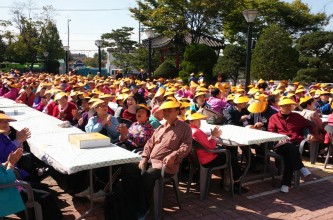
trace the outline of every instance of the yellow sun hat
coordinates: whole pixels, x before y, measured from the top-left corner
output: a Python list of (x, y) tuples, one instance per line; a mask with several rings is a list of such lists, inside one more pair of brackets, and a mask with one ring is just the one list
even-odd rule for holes
[(291, 99), (287, 97), (283, 97), (278, 103), (279, 106), (288, 105), (296, 105), (297, 103)]
[(164, 95), (165, 91), (166, 90), (162, 87), (159, 87), (159, 88), (156, 93), (155, 96), (156, 97), (160, 97), (158, 96)]
[(233, 100), (235, 104), (237, 104), (248, 103), (250, 101), (250, 97), (249, 99), (248, 97), (243, 95), (238, 95), (240, 96), (235, 96), (234, 100)]
[(187, 115), (185, 119), (188, 120), (200, 120), (205, 119), (209, 116), (204, 115), (200, 113), (196, 113), (198, 112), (191, 114)]
[(5, 114), (1, 113), (0, 114), (0, 120), (5, 120), (9, 122), (17, 121), (17, 120)]
[(151, 110), (150, 107), (146, 106), (148, 105), (142, 104), (138, 104), (137, 106), (137, 110), (141, 108), (144, 108), (149, 111)]
[(56, 94), (54, 100), (56, 101), (61, 99), (62, 97), (67, 96), (67, 93), (63, 92), (60, 92)]
[(302, 88), (298, 88), (295, 92), (295, 94), (300, 93), (302, 93), (306, 91), (306, 90)]
[(263, 94), (261, 94), (257, 93), (254, 98), (257, 100), (261, 101), (262, 102), (267, 102), (267, 95)]
[(266, 82), (262, 79), (261, 78), (258, 82), (258, 84), (262, 84)]
[(180, 102), (181, 104), (180, 108), (187, 108), (191, 106), (192, 105), (188, 102), (184, 101), (185, 102)]
[(230, 94), (228, 95), (226, 100), (229, 101), (233, 101), (235, 97), (235, 95), (234, 94)]
[(197, 92), (194, 97), (193, 99), (194, 99), (199, 96), (201, 95), (205, 95), (204, 96), (208, 93), (204, 92)]
[(103, 100), (99, 99), (95, 100), (97, 101), (94, 101), (91, 107), (91, 108), (95, 108), (96, 107), (100, 104), (105, 103)]
[(306, 102), (313, 98), (314, 97), (309, 96), (305, 96), (301, 98), (300, 99), (299, 105), (300, 104), (305, 103)]
[(267, 104), (268, 103), (258, 100), (256, 100), (250, 104), (247, 109), (248, 109), (249, 112), (254, 113), (261, 113), (265, 111)]
[(172, 91), (169, 91), (164, 93), (164, 97), (171, 95), (175, 96), (174, 95), (176, 94)]
[(168, 102), (163, 102), (163, 103), (160, 107), (159, 109), (162, 109), (160, 110), (165, 109), (176, 108), (180, 108), (180, 103), (177, 101), (166, 101)]

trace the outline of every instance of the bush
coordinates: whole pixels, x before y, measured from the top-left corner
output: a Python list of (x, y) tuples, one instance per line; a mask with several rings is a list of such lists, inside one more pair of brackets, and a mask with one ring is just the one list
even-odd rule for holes
[(172, 63), (168, 61), (164, 61), (156, 70), (154, 73), (154, 77), (159, 78), (159, 77), (168, 78), (174, 78), (178, 76), (178, 71)]

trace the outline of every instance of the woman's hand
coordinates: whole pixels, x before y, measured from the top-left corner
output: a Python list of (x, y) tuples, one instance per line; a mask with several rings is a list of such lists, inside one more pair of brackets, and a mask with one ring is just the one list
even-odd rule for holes
[(10, 153), (7, 160), (8, 161), (8, 165), (13, 165), (17, 163), (23, 154), (23, 149), (21, 148), (19, 148), (15, 151)]
[(80, 118), (80, 116), (77, 109), (74, 109), (71, 111), (73, 118), (78, 119)]
[(145, 157), (143, 157), (139, 163), (138, 166), (140, 170), (142, 170), (146, 168), (146, 166), (148, 159)]
[(21, 131), (17, 131), (16, 134), (16, 140), (20, 143), (24, 142), (25, 141), (29, 138), (31, 137), (31, 133), (29, 129), (27, 128), (22, 129)]
[(222, 132), (220, 128), (216, 126), (217, 127), (214, 127), (213, 131), (211, 128), (211, 135), (216, 138), (220, 138), (220, 137), (222, 134)]

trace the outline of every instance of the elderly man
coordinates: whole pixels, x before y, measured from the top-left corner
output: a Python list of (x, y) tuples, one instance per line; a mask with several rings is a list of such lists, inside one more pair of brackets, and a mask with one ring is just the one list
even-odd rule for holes
[[(137, 213), (137, 217), (142, 217), (149, 209), (149, 203), (153, 192), (155, 181), (156, 180), (161, 177), (161, 172), (162, 166), (165, 166), (165, 176), (171, 176), (177, 173), (179, 169), (179, 166), (183, 158), (191, 151), (192, 145), (192, 134), (190, 126), (177, 118), (180, 110), (180, 103), (176, 101), (164, 102), (160, 107), (163, 112), (166, 123), (158, 127), (153, 134), (153, 135), (147, 142), (144, 147), (141, 160), (138, 166), (129, 165), (125, 165), (123, 169), (124, 175), (123, 177), (124, 191), (129, 194), (126, 195), (128, 202), (137, 204), (135, 206)], [(144, 170), (147, 165), (149, 159), (151, 161), (151, 165), (146, 168), (148, 168), (142, 175), (140, 170)]]
[(282, 185), (280, 191), (284, 193), (288, 193), (291, 185), (292, 175), (295, 170), (300, 170), (300, 171), (304, 177), (312, 173), (306, 168), (302, 162), (301, 156), (298, 149), (295, 145), (298, 145), (303, 139), (303, 132), (304, 128), (310, 129), (309, 140), (312, 141), (313, 139), (313, 129), (311, 123), (301, 115), (297, 113), (292, 112), (294, 105), (297, 103), (287, 97), (278, 102), (279, 108), (279, 112), (275, 114), (270, 117), (268, 127), (268, 131), (286, 135), (290, 138), (286, 141), (281, 141), (276, 144), (274, 148), (276, 152), (281, 155), (284, 159), (284, 171), (282, 179)]

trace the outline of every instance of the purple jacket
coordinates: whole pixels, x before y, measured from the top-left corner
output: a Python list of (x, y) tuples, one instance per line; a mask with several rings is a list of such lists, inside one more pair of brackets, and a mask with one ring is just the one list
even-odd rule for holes
[(207, 102), (209, 104), (210, 104), (212, 110), (214, 110), (220, 113), (222, 113), (222, 109), (226, 107), (226, 102), (221, 99), (213, 97), (212, 95)]

